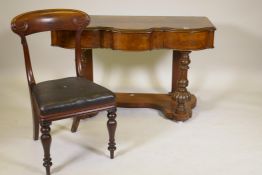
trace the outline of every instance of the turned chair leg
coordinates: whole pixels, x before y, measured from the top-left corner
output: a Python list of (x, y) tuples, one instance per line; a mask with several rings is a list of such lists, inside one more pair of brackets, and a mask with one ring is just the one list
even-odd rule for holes
[(43, 165), (46, 169), (46, 175), (50, 175), (50, 168), (52, 165), (50, 154), (50, 147), (52, 139), (50, 133), (51, 128), (50, 130), (50, 128), (51, 122), (47, 121), (43, 121), (42, 123), (41, 121), (41, 134), (42, 132), (41, 138), (42, 146), (43, 144), (44, 154)]
[(110, 158), (113, 159), (114, 157), (114, 152), (116, 149), (115, 137), (115, 133), (117, 125), (117, 123), (115, 119), (116, 117), (116, 110), (112, 110), (114, 111), (108, 111), (107, 118), (108, 116), (107, 126), (109, 134), (109, 138), (108, 149), (110, 152)]

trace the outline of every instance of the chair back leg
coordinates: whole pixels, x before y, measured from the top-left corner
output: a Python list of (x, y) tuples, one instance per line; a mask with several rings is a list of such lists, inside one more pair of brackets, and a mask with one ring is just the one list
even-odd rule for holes
[(33, 126), (33, 138), (34, 140), (38, 140), (39, 138), (39, 125), (40, 125), (39, 121), (39, 117), (36, 113), (34, 107), (32, 106), (33, 109), (32, 110)]
[(99, 113), (97, 112), (93, 112), (95, 113), (88, 114), (83, 116), (77, 117), (74, 118), (73, 121), (71, 128), (71, 132), (74, 133), (76, 132), (80, 123), (80, 120), (83, 119), (90, 118), (95, 116)]
[(72, 134), (73, 133), (77, 131), (81, 118), (82, 117), (74, 117), (71, 129)]

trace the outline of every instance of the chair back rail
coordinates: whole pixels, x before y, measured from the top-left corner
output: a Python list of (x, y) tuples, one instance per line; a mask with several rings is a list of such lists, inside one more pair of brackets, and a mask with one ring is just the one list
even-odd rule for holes
[(71, 30), (76, 31), (75, 38), (75, 51), (76, 73), (79, 77), (82, 69), (80, 64), (81, 60), (81, 34), (85, 27), (89, 24), (90, 20), (89, 16), (85, 13), (81, 11), (70, 9), (48, 9), (46, 10), (40, 10), (24, 13), (15, 17), (11, 22), (11, 27), (12, 31), (19, 35), (21, 38), (21, 42), (23, 46), (24, 55), (26, 71), (28, 83), (31, 91), (32, 86), (35, 85), (35, 81), (34, 77), (31, 63), (29, 50), (26, 38), (26, 36), (32, 34), (40, 32), (48, 31), (67, 30)]

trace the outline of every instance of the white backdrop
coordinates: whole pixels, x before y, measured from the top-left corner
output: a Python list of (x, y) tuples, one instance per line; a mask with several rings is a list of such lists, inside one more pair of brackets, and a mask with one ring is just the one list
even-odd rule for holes
[[(23, 12), (39, 9), (50, 8), (73, 8), (85, 11), (93, 15), (151, 15), (174, 16), (207, 16), (217, 28), (215, 35), (215, 49), (192, 52), (189, 74), (189, 84), (188, 89), (198, 97), (198, 105), (193, 111), (193, 118), (184, 123), (176, 123), (169, 120), (163, 120), (162, 115), (154, 110), (146, 109), (119, 109), (118, 115), (119, 126), (117, 132), (117, 139), (118, 147), (116, 159), (112, 162), (104, 156), (108, 154), (105, 147), (105, 135), (104, 118), (96, 117), (80, 124), (80, 132), (72, 135), (68, 132), (71, 121), (67, 120), (60, 124), (55, 124), (53, 132), (55, 136), (52, 151), (54, 158), (54, 174), (71, 174), (72, 170), (78, 174), (121, 174), (134, 175), (162, 174), (201, 175), (207, 174), (228, 175), (261, 175), (262, 153), (262, 81), (261, 77), (262, 73), (262, 0), (256, 0), (149, 0), (114, 0), (110, 1), (94, 0), (7, 0), (0, 0), (0, 100), (0, 174), (43, 174), (45, 170), (41, 167), (42, 149), (39, 142), (35, 143), (31, 139), (32, 132), (30, 104), (24, 67), (22, 48), (18, 37), (10, 29), (10, 22), (13, 17)], [(161, 50), (149, 52), (127, 52), (96, 49), (94, 53), (94, 77), (95, 81), (115, 91), (144, 92), (169, 92), (171, 87), (171, 50)], [(75, 75), (73, 51), (50, 46), (50, 33), (44, 33), (37, 36), (31, 37), (29, 41), (36, 81)]]
[[(22, 55), (22, 49), (19, 43), (19, 38), (10, 31), (10, 22), (13, 17), (18, 14), (27, 11), (46, 8), (73, 8), (82, 10), (94, 15), (148, 15), (207, 16), (214, 24), (217, 28), (215, 36), (215, 49), (193, 52), (191, 55), (190, 83), (189, 88), (198, 88), (203, 82), (204, 78), (207, 74), (216, 73), (218, 74), (225, 73), (229, 76), (237, 76), (241, 73), (242, 75), (255, 73), (261, 69), (261, 59), (262, 54), (260, 50), (262, 43), (262, 22), (261, 1), (257, 0), (215, 0), (211, 1), (203, 0), (196, 1), (188, 0), (164, 0), (160, 1), (116, 0), (108, 2), (99, 0), (93, 0), (85, 1), (81, 0), (39, 1), (31, 0), (21, 1), (15, 0), (1, 1), (1, 26), (0, 30), (1, 48), (0, 56), (1, 70), (1, 74), (5, 74), (16, 76), (22, 76), (22, 71), (24, 71)], [(114, 90), (133, 91), (169, 91), (171, 80), (171, 51), (166, 50), (154, 51), (150, 53), (146, 52), (124, 52), (98, 49), (94, 51), (95, 81), (100, 83)], [(73, 51), (49, 47), (50, 43), (49, 32), (38, 37), (34, 37), (30, 40), (33, 63), (36, 71), (36, 79), (39, 81), (47, 79), (51, 76), (62, 77), (66, 75), (74, 75), (73, 58)], [(56, 58), (52, 58), (53, 53)], [(48, 69), (48, 73), (44, 72)], [(52, 60), (48, 59), (49, 56)]]

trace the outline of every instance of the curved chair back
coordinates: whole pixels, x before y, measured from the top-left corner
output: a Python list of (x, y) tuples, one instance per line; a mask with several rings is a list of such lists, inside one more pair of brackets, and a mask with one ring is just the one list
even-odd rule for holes
[(75, 44), (75, 48), (76, 70), (77, 76), (79, 76), (82, 69), (80, 64), (81, 58), (81, 34), (85, 27), (89, 24), (90, 20), (89, 16), (84, 12), (78, 10), (70, 9), (48, 9), (44, 10), (40, 10), (28, 12), (22, 14), (17, 16), (11, 21), (11, 25), (12, 31), (19, 35), (21, 37), (21, 41), (23, 46), (25, 61), (28, 83), (31, 89), (35, 82), (32, 69), (28, 45), (26, 40), (26, 36), (32, 34), (40, 32), (48, 31), (63, 30), (72, 30), (76, 31)]
[(84, 29), (87, 24), (88, 24), (90, 20), (88, 15), (82, 11), (70, 9), (49, 9), (45, 10), (40, 10), (28, 12), (22, 14), (17, 16), (12, 20), (11, 25), (13, 31), (19, 35), (24, 35), (24, 36), (39, 32), (47, 31), (62, 30), (79, 30)]

